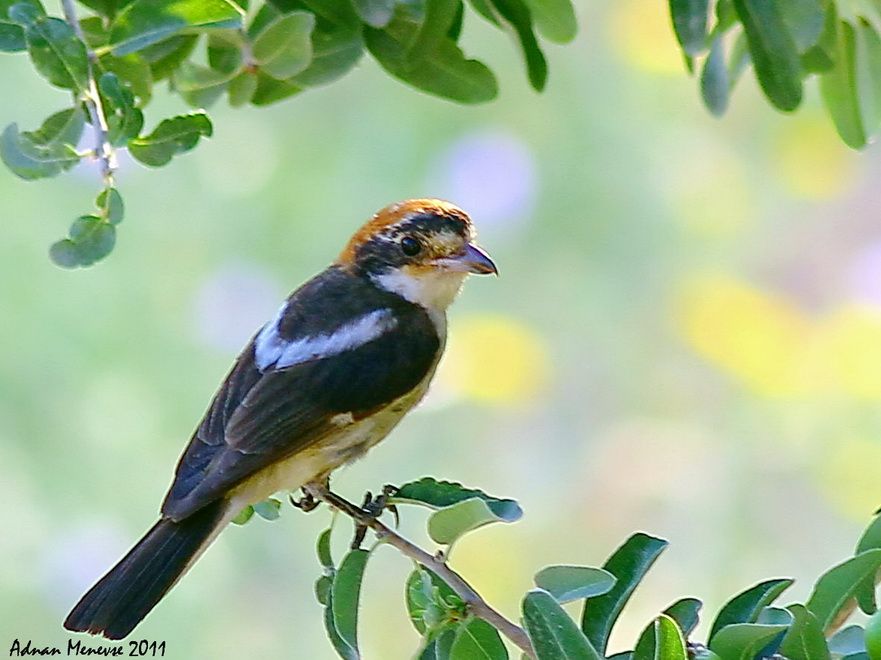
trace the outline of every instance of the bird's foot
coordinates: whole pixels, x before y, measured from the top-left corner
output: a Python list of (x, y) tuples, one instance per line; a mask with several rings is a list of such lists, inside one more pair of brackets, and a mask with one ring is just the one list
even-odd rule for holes
[(395, 526), (399, 526), (399, 520), (398, 511), (396, 505), (389, 503), (389, 499), (397, 493), (398, 489), (396, 486), (386, 484), (383, 488), (380, 494), (373, 498), (371, 491), (366, 492), (361, 508), (374, 518), (379, 518), (384, 511), (389, 511), (393, 516), (395, 520)]
[(289, 498), (291, 504), (305, 513), (308, 513), (314, 510), (322, 503), (317, 499), (308, 491), (304, 488), (302, 491), (303, 495), (299, 498), (296, 498), (291, 494)]
[[(374, 497), (370, 491), (366, 492), (361, 506), (361, 510), (374, 519), (378, 519), (384, 511), (388, 511), (393, 515), (395, 522), (395, 527), (399, 526), (399, 515), (396, 505), (389, 503), (389, 498), (397, 492), (397, 487), (390, 485), (385, 485), (381, 493)], [(356, 524), (354, 537), (351, 545), (351, 549), (358, 549), (361, 545), (368, 529), (368, 525), (362, 524)]]

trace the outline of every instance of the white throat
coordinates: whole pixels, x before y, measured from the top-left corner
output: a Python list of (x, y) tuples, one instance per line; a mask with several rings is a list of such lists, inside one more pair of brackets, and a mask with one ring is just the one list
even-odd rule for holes
[(436, 325), (445, 325), (445, 312), (459, 292), (468, 273), (439, 270), (414, 274), (398, 268), (386, 273), (372, 276), (373, 281), (383, 289), (398, 294), (407, 300), (425, 308)]

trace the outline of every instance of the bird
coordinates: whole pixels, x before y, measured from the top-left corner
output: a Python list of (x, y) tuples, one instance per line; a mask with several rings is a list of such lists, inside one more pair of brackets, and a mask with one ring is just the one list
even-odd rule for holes
[(493, 261), (475, 242), (475, 230), (469, 215), (451, 203), (435, 199), (411, 199), (382, 208), (353, 235), (335, 262), (296, 289), (244, 348), (218, 390), (177, 463), (173, 480), (161, 506), (159, 521), (77, 603), (64, 621), (64, 628), (120, 640), (130, 634), (189, 569), (222, 530), (242, 510), (276, 492), (324, 482), (335, 469), (358, 458), (383, 439), (425, 395), (444, 350), (447, 334), (446, 312), (469, 274), (499, 274)]

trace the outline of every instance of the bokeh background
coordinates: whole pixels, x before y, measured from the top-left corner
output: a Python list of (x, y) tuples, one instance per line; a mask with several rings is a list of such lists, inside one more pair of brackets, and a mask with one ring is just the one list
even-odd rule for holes
[[(0, 649), (16, 638), (64, 645), (60, 622), (76, 598), (153, 523), (176, 458), (240, 347), (294, 286), (330, 262), (355, 227), (385, 203), (414, 196), (444, 196), (470, 210), (502, 277), (473, 279), (452, 311), (449, 350), (428, 401), (366, 459), (336, 475), (335, 488), (354, 499), (366, 489), (428, 475), (458, 480), (520, 501), (527, 513), (520, 523), (477, 531), (457, 547), (452, 563), (511, 618), (536, 569), (551, 563), (599, 564), (629, 533), (643, 529), (672, 543), (626, 612), (612, 644), (619, 649), (659, 610), (680, 596), (700, 596), (710, 612), (735, 592), (767, 576), (799, 577), (791, 596), (804, 596), (820, 571), (846, 556), (881, 499), (881, 191), (881, 152), (851, 153), (836, 137), (811, 88), (809, 102), (792, 118), (769, 109), (750, 75), (741, 81), (729, 113), (721, 122), (704, 111), (677, 52), (663, 3), (646, 0), (581, 0), (579, 38), (568, 47), (547, 46), (551, 76), (546, 94), (529, 91), (515, 45), (471, 18), (463, 43), (498, 71), (503, 91), (496, 103), (462, 108), (403, 87), (367, 59), (344, 80), (267, 109), (214, 108), (215, 136), (165, 169), (151, 172), (124, 158), (118, 181), (129, 207), (117, 248), (107, 261), (85, 271), (65, 272), (49, 263), (47, 249), (95, 196), (97, 173), (84, 167), (56, 180), (25, 184), (0, 168), (0, 496), (5, 522), (0, 540)], [(329, 513), (304, 515), (286, 506), (279, 521), (229, 529), (134, 636), (166, 641), (170, 658), (333, 658), (311, 589), (319, 570), (312, 547)], [(402, 593), (409, 562), (383, 547), (367, 567), (361, 634), (366, 659), (409, 658), (418, 641), (406, 618)], [(23, 56), (2, 57), (0, 121), (30, 128), (68, 100), (37, 78)], [(402, 529), (425, 542), (423, 514), (408, 510)], [(167, 95), (151, 113), (152, 120), (184, 109)], [(342, 526), (335, 540), (338, 558), (349, 536)]]

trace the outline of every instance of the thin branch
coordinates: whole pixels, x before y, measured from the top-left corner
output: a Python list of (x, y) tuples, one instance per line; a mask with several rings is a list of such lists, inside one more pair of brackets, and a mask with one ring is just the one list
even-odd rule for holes
[(95, 134), (95, 149), (94, 153), (100, 164), (101, 172), (105, 186), (109, 187), (113, 185), (113, 176), (117, 167), (116, 154), (108, 139), (109, 128), (95, 78), (94, 69), (98, 61), (96, 53), (89, 47), (76, 15), (76, 11), (73, 0), (61, 0), (62, 7), (66, 22), (70, 25), (76, 35), (85, 46), (88, 58), (88, 88), (84, 96), (84, 101), (89, 113)]
[(438, 556), (434, 556), (406, 539), (380, 521), (373, 515), (327, 489), (324, 485), (313, 483), (306, 486), (305, 490), (315, 498), (339, 510), (359, 523), (373, 530), (378, 538), (398, 549), (401, 553), (429, 569), (443, 579), (463, 601), (471, 613), (489, 623), (509, 639), (529, 657), (534, 659), (535, 655), (531, 642), (523, 629), (510, 621), (488, 604), (459, 574), (454, 571)]

